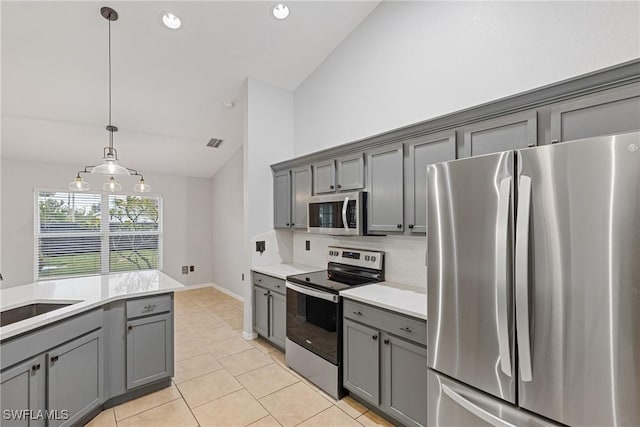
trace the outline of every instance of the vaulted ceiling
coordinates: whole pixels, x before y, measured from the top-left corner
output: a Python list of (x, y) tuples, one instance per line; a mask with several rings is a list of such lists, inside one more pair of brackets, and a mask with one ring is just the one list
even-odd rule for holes
[[(113, 124), (120, 128), (114, 139), (122, 164), (146, 171), (201, 177), (211, 177), (242, 144), (243, 109), (240, 93), (247, 77), (255, 78), (285, 89), (294, 90), (377, 5), (377, 1), (334, 2), (320, 1), (289, 2), (291, 17), (281, 22), (271, 16), (272, 2), (175, 1), (171, 2), (127, 1), (123, 2), (3, 2), (1, 7), (2, 111), (2, 157), (10, 159), (57, 162), (79, 166), (98, 162), (107, 141), (107, 21), (99, 15), (100, 8), (106, 5), (116, 9), (121, 18), (112, 24)], [(161, 24), (161, 16), (166, 10), (181, 17), (183, 25), (180, 30), (170, 30)], [(216, 150), (204, 146), (211, 137), (224, 139), (224, 143)], [(235, 102), (233, 109), (225, 108), (224, 101)]]

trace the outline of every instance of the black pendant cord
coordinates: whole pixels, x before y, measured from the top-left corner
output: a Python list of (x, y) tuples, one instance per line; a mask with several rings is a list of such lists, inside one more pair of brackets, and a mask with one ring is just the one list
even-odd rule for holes
[(111, 62), (111, 21), (112, 20), (108, 19), (108, 93), (108, 105), (109, 129), (110, 134), (109, 141), (109, 147), (112, 151), (113, 147), (113, 133), (111, 112), (112, 108), (112, 89)]

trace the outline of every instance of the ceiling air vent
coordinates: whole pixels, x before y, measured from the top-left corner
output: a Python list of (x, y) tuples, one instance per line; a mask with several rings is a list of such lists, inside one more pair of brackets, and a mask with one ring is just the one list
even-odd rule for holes
[(207, 147), (218, 148), (223, 141), (222, 139), (211, 138), (206, 145)]

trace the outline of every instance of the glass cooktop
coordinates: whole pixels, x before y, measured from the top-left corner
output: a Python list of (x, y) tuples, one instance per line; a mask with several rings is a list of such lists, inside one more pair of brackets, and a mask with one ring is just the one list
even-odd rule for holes
[(310, 287), (336, 294), (343, 290), (358, 286), (377, 282), (369, 277), (365, 277), (328, 270), (309, 273), (290, 276), (286, 277), (288, 281)]

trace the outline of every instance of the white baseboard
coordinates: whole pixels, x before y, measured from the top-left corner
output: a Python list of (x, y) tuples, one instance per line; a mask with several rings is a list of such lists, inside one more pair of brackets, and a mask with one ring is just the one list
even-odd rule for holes
[(181, 288), (175, 289), (176, 292), (185, 291), (196, 289), (200, 288), (213, 287), (213, 284), (211, 283), (203, 283), (205, 284), (187, 285), (182, 285), (185, 287)]
[(242, 337), (246, 340), (252, 340), (257, 338), (258, 336), (258, 334), (254, 332), (252, 333), (248, 333), (245, 331), (242, 332)]
[(216, 289), (244, 303), (244, 297), (240, 296), (229, 290), (223, 287), (213, 283), (209, 285)]

